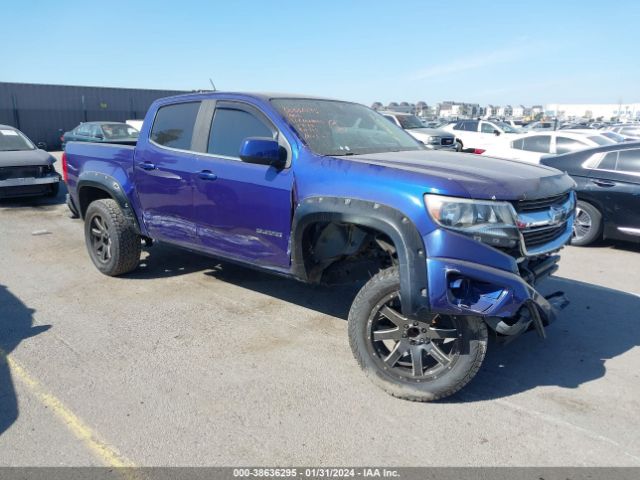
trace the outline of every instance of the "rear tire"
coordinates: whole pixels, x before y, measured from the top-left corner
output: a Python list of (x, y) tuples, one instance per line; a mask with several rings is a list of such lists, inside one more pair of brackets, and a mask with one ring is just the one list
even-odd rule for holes
[(91, 203), (87, 209), (85, 216), (85, 239), (89, 255), (95, 266), (105, 275), (116, 276), (130, 272), (137, 268), (141, 253), (141, 238), (136, 232), (136, 228), (130, 220), (126, 218), (116, 201), (112, 199), (100, 199)]
[(589, 203), (579, 200), (576, 209), (576, 216), (571, 244), (575, 246), (585, 246), (594, 243), (602, 238), (602, 215), (596, 207)]
[(400, 278), (398, 268), (393, 267), (376, 274), (359, 292), (350, 310), (348, 322), (350, 344), (355, 357), (367, 376), (378, 386), (393, 396), (413, 401), (431, 401), (450, 396), (462, 388), (476, 375), (486, 354), (488, 334), (486, 324), (478, 317), (457, 317), (430, 315), (420, 320), (406, 318), (400, 312)]

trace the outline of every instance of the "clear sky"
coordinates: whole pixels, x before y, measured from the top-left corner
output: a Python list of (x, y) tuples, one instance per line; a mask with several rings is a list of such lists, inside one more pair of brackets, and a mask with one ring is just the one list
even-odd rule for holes
[(640, 0), (528, 1), (516, 0), (418, 1), (386, 0), (209, 1), (113, 0), (106, 2), (7, 0), (2, 3), (0, 18), (0, 43), (3, 47), (0, 65), (0, 81), (174, 89), (207, 89), (211, 76), (219, 90), (292, 92), (344, 98), (370, 104), (374, 101), (425, 101), (431, 104), (444, 100), (500, 104), (640, 102)]

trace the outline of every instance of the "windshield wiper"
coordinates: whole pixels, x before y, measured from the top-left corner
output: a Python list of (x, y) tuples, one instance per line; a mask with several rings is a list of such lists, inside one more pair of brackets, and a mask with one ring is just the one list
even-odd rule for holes
[(338, 153), (332, 154), (329, 156), (348, 156), (355, 155), (355, 153), (353, 152), (346, 152), (342, 153)]

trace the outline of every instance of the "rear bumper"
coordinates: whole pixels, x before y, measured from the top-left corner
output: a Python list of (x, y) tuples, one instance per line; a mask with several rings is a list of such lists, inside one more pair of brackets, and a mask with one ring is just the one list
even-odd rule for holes
[(553, 322), (556, 318), (557, 312), (569, 302), (558, 292), (546, 298), (536, 290), (533, 285), (557, 270), (558, 256), (550, 256), (533, 271), (527, 272), (527, 280), (516, 273), (466, 261), (444, 258), (431, 258), (427, 260), (428, 283), (429, 287), (428, 293), (432, 312), (450, 315), (481, 316), (492, 329), (498, 333), (510, 336), (520, 334), (536, 324), (540, 328)]

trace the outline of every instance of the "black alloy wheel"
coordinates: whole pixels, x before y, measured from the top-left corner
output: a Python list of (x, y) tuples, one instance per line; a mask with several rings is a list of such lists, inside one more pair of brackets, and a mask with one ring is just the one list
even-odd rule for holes
[(401, 379), (417, 382), (426, 381), (437, 378), (453, 367), (460, 356), (460, 339), (462, 335), (458, 327), (458, 319), (433, 314), (428, 320), (411, 320), (400, 313), (399, 292), (392, 292), (382, 299), (371, 314), (367, 326), (370, 352), (380, 368)]
[(94, 257), (104, 264), (108, 263), (112, 256), (112, 240), (106, 223), (104, 219), (101, 215), (96, 213), (90, 218), (90, 240), (94, 255)]
[(391, 267), (379, 272), (366, 283), (355, 298), (349, 313), (348, 325), (350, 345), (357, 361), (370, 380), (391, 395), (413, 401), (432, 401), (452, 395), (466, 385), (477, 373), (486, 354), (488, 335), (487, 327), (483, 319), (477, 316), (459, 316), (428, 313), (409, 317), (402, 313), (400, 287), (400, 273), (398, 267)]

